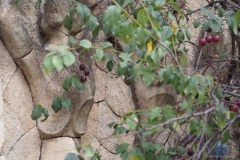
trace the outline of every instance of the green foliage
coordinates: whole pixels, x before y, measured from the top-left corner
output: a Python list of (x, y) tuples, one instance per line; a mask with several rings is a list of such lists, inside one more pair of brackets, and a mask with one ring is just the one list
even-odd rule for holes
[(63, 160), (79, 160), (76, 154), (74, 153), (68, 153), (65, 157), (65, 159)]
[(62, 109), (62, 107), (69, 111), (71, 106), (71, 102), (68, 98), (64, 97), (63, 98), (55, 97), (52, 102), (52, 108), (55, 112), (56, 113)]
[(32, 111), (31, 118), (34, 120), (36, 120), (42, 116), (42, 113), (44, 115), (44, 119), (41, 120), (41, 122), (42, 122), (46, 121), (49, 115), (48, 112), (48, 110), (40, 105), (36, 105), (36, 107), (35, 105)]
[[(116, 50), (111, 42), (103, 42), (102, 45), (95, 46), (90, 40), (84, 39), (79, 42), (73, 37), (69, 36), (69, 40), (72, 47), (65, 45), (59, 46), (45, 56), (43, 63), (47, 75), (55, 69), (60, 72), (64, 67), (68, 67), (75, 63), (75, 55), (71, 52), (74, 50), (83, 54), (87, 54), (90, 49), (95, 50), (95, 54), (92, 56), (95, 60), (104, 62), (109, 72), (113, 71), (119, 76), (123, 76), (125, 84), (129, 85), (136, 79), (140, 79), (148, 86), (155, 82), (167, 85), (173, 87), (180, 99), (176, 105), (164, 105), (152, 108), (150, 111), (136, 111), (128, 113), (122, 117), (120, 123), (111, 123), (107, 126), (114, 129), (113, 135), (128, 134), (129, 132), (136, 133), (140, 143), (136, 146), (131, 146), (127, 143), (119, 144), (116, 148), (116, 152), (124, 160), (142, 160), (146, 159), (157, 160), (167, 160), (186, 154), (185, 146), (178, 145), (173, 147), (165, 145), (167, 142), (159, 144), (147, 140), (155, 135), (160, 130), (166, 128), (172, 132), (178, 132), (183, 125), (188, 126), (188, 133), (199, 138), (190, 144), (197, 151), (198, 140), (201, 136), (207, 139), (218, 133), (218, 137), (223, 143), (227, 143), (230, 136), (230, 132), (226, 130), (230, 121), (234, 118), (222, 103), (226, 95), (221, 85), (214, 82), (212, 75), (205, 75), (197, 70), (191, 74), (187, 74), (184, 68), (189, 64), (189, 58), (186, 46), (187, 40), (190, 41), (193, 35), (188, 30), (190, 26), (187, 20), (187, 16), (192, 15), (198, 12), (203, 18), (195, 20), (193, 23), (194, 28), (200, 28), (206, 31), (210, 26), (216, 34), (224, 30), (222, 24), (226, 23), (230, 29), (233, 29), (234, 33), (238, 34), (237, 28), (240, 21), (240, 12), (229, 11), (225, 11), (220, 5), (216, 4), (215, 9), (211, 9), (203, 7), (199, 10), (193, 11), (189, 9), (185, 10), (179, 8), (175, 1), (171, 0), (140, 1), (137, 6), (133, 0), (113, 0), (113, 4), (110, 5), (101, 16), (95, 16), (91, 14), (91, 10), (84, 4), (76, 2), (76, 7), (72, 8), (66, 16), (64, 20), (63, 24), (66, 29), (71, 30), (73, 25), (73, 15), (81, 16), (83, 23), (83, 28), (92, 31), (93, 38), (97, 37), (101, 29), (108, 35), (114, 36), (118, 40), (122, 42), (123, 50)], [(81, 91), (85, 90), (83, 85), (76, 75), (68, 75), (64, 81), (62, 86), (65, 91), (69, 91), (72, 86)], [(71, 101), (65, 97), (55, 97), (52, 103), (52, 107), (55, 112), (59, 111), (63, 108), (70, 111)], [(32, 119), (37, 120), (43, 113), (46, 121), (48, 115), (48, 111), (39, 104), (33, 108)], [(98, 152), (95, 152), (91, 146), (87, 145), (85, 148), (84, 156), (92, 159), (100, 159)], [(178, 23), (176, 13), (179, 14), (182, 22)], [(139, 121), (139, 116), (145, 115), (146, 119)], [(67, 154), (66, 159), (70, 157), (75, 158), (74, 154)], [(202, 156), (207, 153), (201, 153)], [(209, 120), (205, 120), (206, 116)]]

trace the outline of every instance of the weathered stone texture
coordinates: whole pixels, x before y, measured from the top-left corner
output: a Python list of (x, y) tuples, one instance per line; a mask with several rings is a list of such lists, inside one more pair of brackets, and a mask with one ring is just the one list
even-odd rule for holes
[(4, 123), (3, 108), (3, 102), (2, 95), (2, 91), (1, 80), (0, 83), (0, 154), (1, 156), (1, 152), (4, 140)]
[(67, 153), (69, 153), (69, 152), (78, 154), (78, 152), (76, 148), (75, 144), (72, 138), (66, 137), (58, 137), (60, 138), (47, 139), (43, 139), (42, 142), (41, 159), (39, 160), (63, 160)]
[(33, 106), (31, 94), (29, 87), (20, 69), (18, 69), (14, 74), (9, 82), (9, 83), (6, 89), (3, 94), (4, 114), (4, 118), (5, 132), (4, 130), (5, 139), (4, 143), (3, 150), (4, 155), (10, 151), (11, 147), (13, 147), (18, 140), (27, 132), (28, 132), (33, 128), (35, 127), (36, 123), (37, 122), (32, 121), (31, 116), (31, 114)]
[(35, 160), (39, 159), (40, 155), (40, 151), (41, 142), (39, 133), (37, 127), (35, 127), (21, 137), (14, 145), (9, 152), (6, 157), (7, 160)]
[(98, 127), (96, 136), (97, 136), (99, 141), (101, 145), (111, 153), (115, 153), (115, 151), (116, 145), (121, 143), (124, 142), (130, 143), (133, 142), (134, 138), (135, 137), (131, 135), (131, 136), (126, 135), (118, 137), (113, 137), (112, 134), (114, 130), (112, 127), (111, 130), (108, 126), (109, 123), (114, 122), (120, 122), (120, 117), (116, 116), (105, 102), (102, 102), (98, 104), (98, 110), (99, 110), (98, 114), (99, 118), (99, 125)]
[(16, 71), (17, 67), (13, 59), (9, 54), (2, 42), (0, 38), (0, 55), (1, 59), (0, 64), (0, 77), (2, 84), (2, 91), (6, 91), (5, 90), (11, 78), (15, 71)]

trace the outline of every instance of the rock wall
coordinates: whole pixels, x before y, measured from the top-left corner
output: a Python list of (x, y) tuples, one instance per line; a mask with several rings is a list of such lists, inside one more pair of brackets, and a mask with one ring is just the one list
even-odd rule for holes
[[(58, 45), (69, 44), (67, 35), (77, 36), (83, 37), (82, 29), (75, 27), (70, 31), (66, 30), (62, 25), (63, 19), (72, 5), (72, 0), (60, 1), (48, 1), (38, 9), (33, 5), (35, 0), (21, 0), (19, 5), (13, 4), (11, 0), (0, 0), (0, 7), (0, 76), (0, 160), (51, 160), (55, 159), (59, 160), (63, 160), (66, 153), (71, 152), (79, 154), (79, 144), (86, 144), (93, 141), (94, 148), (98, 150), (104, 160), (120, 159), (120, 157), (115, 155), (115, 148), (118, 143), (125, 141), (129, 143), (134, 141), (134, 136), (111, 138), (112, 130), (107, 127), (107, 124), (113, 121), (119, 122), (122, 115), (135, 109), (149, 109), (152, 105), (168, 104), (172, 104), (176, 103), (176, 95), (169, 86), (164, 86), (157, 82), (146, 88), (141, 81), (135, 82), (132, 88), (126, 86), (121, 77), (117, 77), (116, 74), (107, 72), (104, 64), (96, 62), (89, 58), (93, 54), (91, 50), (86, 56), (80, 56), (76, 53), (77, 64), (72, 67), (65, 70), (60, 73), (54, 72), (50, 75), (46, 75), (42, 67), (43, 56), (49, 51), (53, 50)], [(91, 70), (91, 75), (88, 81), (85, 85), (86, 89), (82, 92), (72, 89), (67, 94), (61, 87), (62, 80), (68, 75), (71, 74), (81, 75), (78, 69), (79, 63), (85, 63)], [(52, 99), (56, 96), (68, 96), (72, 101), (73, 106), (70, 111), (61, 110), (59, 113), (55, 114), (51, 107)], [(49, 110), (50, 116), (46, 122), (37, 121), (37, 122), (31, 120), (31, 113), (34, 105), (41, 104)], [(100, 13), (101, 9), (106, 7), (108, 1), (106, 0), (98, 5), (93, 11), (95, 13)], [(194, 44), (197, 40), (201, 30), (196, 30), (191, 27), (190, 31), (194, 36), (192, 40)], [(203, 5), (203, 1), (189, 1), (188, 5), (197, 8)], [(194, 57), (195, 50), (194, 46), (189, 46), (189, 54)], [(88, 6), (95, 4), (95, 1), (90, 0), (88, 1), (81, 1)], [(95, 94), (93, 98), (90, 82), (95, 88)], [(81, 19), (75, 19), (79, 27), (81, 24)], [(193, 67), (194, 58), (193, 57), (190, 62)], [(105, 38), (103, 33), (98, 40)], [(97, 39), (94, 45), (99, 45)]]

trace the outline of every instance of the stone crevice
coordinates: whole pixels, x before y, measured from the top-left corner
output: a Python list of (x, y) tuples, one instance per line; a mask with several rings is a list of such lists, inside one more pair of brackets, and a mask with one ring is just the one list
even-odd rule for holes
[(42, 154), (42, 149), (43, 143), (41, 138), (40, 137), (41, 141), (40, 146), (40, 151), (39, 160), (41, 160)]
[(9, 154), (12, 150), (13, 150), (15, 146), (25, 135), (31, 131), (33, 131), (31, 130), (35, 128), (35, 125), (34, 127), (30, 129), (30, 130), (26, 132), (22, 135), (21, 135), (19, 139), (18, 138), (14, 144), (13, 144), (9, 150), (6, 155), (7, 158)]
[[(8, 86), (15, 73), (16, 73), (18, 69), (18, 65), (15, 70), (9, 79), (9, 80), (6, 86), (7, 86)], [(2, 91), (2, 95), (4, 95), (5, 92), (7, 87), (6, 87), (4, 91)], [(15, 62), (15, 64), (16, 64), (16, 63)]]
[(106, 100), (104, 100), (100, 102), (97, 104), (104, 102), (105, 102), (108, 107), (115, 116), (120, 117), (122, 116), (120, 116), (111, 108), (111, 104)]

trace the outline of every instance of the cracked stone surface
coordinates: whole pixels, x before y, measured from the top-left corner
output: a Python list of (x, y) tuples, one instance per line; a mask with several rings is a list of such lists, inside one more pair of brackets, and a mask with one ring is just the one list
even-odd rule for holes
[(37, 127), (35, 127), (21, 137), (21, 139), (19, 139), (11, 149), (9, 153), (7, 154), (6, 159), (9, 160), (23, 159), (28, 160), (35, 160), (39, 159), (40, 154), (40, 150), (41, 142), (39, 133)]
[(1, 152), (4, 140), (4, 123), (3, 108), (3, 102), (2, 95), (2, 91), (1, 80), (0, 83), (0, 155), (1, 153)]
[(98, 114), (99, 124), (97, 130), (97, 136), (101, 145), (107, 150), (111, 153), (115, 153), (116, 146), (121, 143), (126, 142), (131, 144), (133, 142), (134, 138), (134, 136), (133, 135), (127, 136), (129, 135), (125, 135), (122, 137), (111, 137), (112, 134), (114, 130), (112, 129), (114, 128), (110, 128), (106, 125), (112, 122), (120, 122), (120, 117), (116, 116), (111, 110), (106, 103), (107, 102), (102, 102), (98, 104)]
[(36, 126), (36, 122), (31, 120), (31, 114), (33, 106), (31, 95), (28, 84), (27, 83), (20, 69), (17, 69), (17, 70), (11, 78), (7, 87), (3, 94), (4, 116), (4, 125), (5, 127), (4, 132), (5, 142), (4, 140), (3, 151), (4, 155), (9, 152), (10, 148), (14, 146), (15, 144), (25, 133), (30, 131), (30, 130)]
[(109, 74), (108, 73), (106, 88), (106, 100), (109, 105), (109, 106), (114, 113), (119, 116), (123, 116), (125, 114), (134, 110), (134, 105), (132, 99), (131, 91), (129, 87), (124, 83), (122, 77), (116, 77), (115, 75)]
[(13, 59), (10, 55), (0, 39), (0, 55), (1, 59), (0, 64), (0, 77), (2, 84), (2, 91), (5, 91), (7, 84), (8, 86), (9, 81), (11, 78), (14, 72), (16, 71), (17, 67)]

